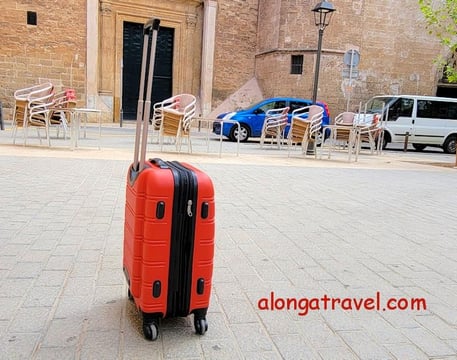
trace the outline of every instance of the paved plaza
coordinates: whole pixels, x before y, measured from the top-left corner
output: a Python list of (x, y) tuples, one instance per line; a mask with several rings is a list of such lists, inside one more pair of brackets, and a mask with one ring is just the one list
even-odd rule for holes
[[(12, 145), (11, 131), (0, 131), (0, 359), (294, 359), (457, 359), (457, 169), (452, 167), (456, 156), (434, 151), (421, 153), (394, 151), (372, 156), (366, 148), (357, 162), (347, 162), (345, 154), (326, 159), (303, 158), (296, 152), (289, 158), (285, 149), (260, 148), (258, 143), (241, 144), (239, 157), (235, 153), (235, 145), (224, 141), (222, 157), (218, 156), (218, 141), (210, 140), (214, 151), (208, 153), (195, 141), (193, 155), (175, 153), (170, 146), (161, 154), (157, 144), (149, 146), (148, 156), (189, 162), (207, 172), (214, 182), (216, 197), (216, 242), (212, 298), (208, 315), (209, 330), (204, 336), (194, 334), (192, 317), (162, 320), (158, 341), (152, 342), (143, 339), (140, 316), (128, 296), (122, 268), (123, 227), (126, 172), (132, 157), (133, 141), (126, 128), (122, 137), (104, 130), (99, 144), (95, 127), (80, 148), (71, 151), (65, 144), (48, 149), (32, 137), (30, 146)], [(395, 302), (397, 310), (387, 308)]]

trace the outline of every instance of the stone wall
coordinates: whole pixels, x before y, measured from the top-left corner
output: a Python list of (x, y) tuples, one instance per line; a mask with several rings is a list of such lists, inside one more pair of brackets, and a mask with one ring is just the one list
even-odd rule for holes
[[(436, 39), (428, 34), (424, 26), (424, 22), (416, 0), (408, 0), (401, 2), (385, 0), (332, 1), (336, 9), (330, 24), (324, 31), (318, 93), (318, 98), (327, 101), (333, 114), (346, 110), (348, 96), (350, 96), (350, 109), (357, 108), (360, 101), (364, 102), (373, 95), (389, 93), (408, 93), (430, 95), (435, 95), (437, 79), (437, 73), (432, 59), (442, 50)], [(312, 94), (318, 35), (318, 30), (314, 23), (313, 11), (316, 1), (280, 1), (260, 1), (259, 9), (258, 50), (256, 54), (256, 76), (265, 96), (284, 95), (312, 98)], [(342, 77), (344, 53), (352, 48), (360, 53), (359, 75), (351, 83)], [(304, 70), (302, 75), (290, 75), (290, 56), (299, 54), (304, 55)], [(278, 29), (272, 30), (276, 25)]]
[(257, 44), (257, 24), (258, 0), (218, 0), (218, 6), (215, 55), (213, 93), (213, 108), (220, 104), (221, 102), (239, 89), (255, 75), (255, 56)]
[[(66, 2), (64, 7), (58, 2), (44, 0), (24, 1), (2, 0), (2, 15), (0, 19), (0, 99), (3, 103), (3, 107), (8, 116), (13, 103), (13, 94), (15, 90), (33, 85), (43, 81), (50, 80), (55, 86), (57, 90), (68, 88), (75, 88), (78, 98), (85, 98), (85, 92), (86, 25), (85, 21), (86, 15), (85, 0), (77, 0)], [(27, 25), (27, 11), (36, 12), (37, 25)]]

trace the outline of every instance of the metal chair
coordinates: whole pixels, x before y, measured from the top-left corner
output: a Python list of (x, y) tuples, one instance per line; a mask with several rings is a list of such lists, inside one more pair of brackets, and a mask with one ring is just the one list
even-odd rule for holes
[(263, 146), (266, 138), (270, 137), (272, 145), (275, 138), (276, 142), (279, 149), (284, 138), (284, 132), (287, 125), (288, 119), (288, 115), (289, 107), (285, 107), (283, 108), (275, 109), (271, 109), (266, 112), (265, 120), (263, 125), (260, 142), (261, 149)]
[[(181, 94), (165, 100), (160, 104), (154, 112), (160, 113), (160, 124), (159, 133), (161, 149), (162, 152), (164, 139), (166, 137), (170, 137), (174, 138), (177, 150), (180, 152), (183, 138), (187, 138), (189, 152), (192, 152), (190, 132), (192, 122), (195, 116), (196, 110), (196, 97), (190, 94)], [(157, 118), (153, 121), (159, 121), (159, 116), (152, 114)]]
[[(338, 143), (343, 149), (347, 147), (348, 155), (348, 161), (351, 161), (352, 154), (355, 153), (357, 161), (358, 149), (358, 129), (355, 120), (356, 114), (352, 112), (343, 112), (336, 116), (334, 124), (323, 128), (324, 135), (327, 130), (330, 132), (329, 137), (326, 143), (328, 150), (328, 159), (330, 159), (332, 153), (337, 145)], [(322, 143), (321, 156), (324, 150), (324, 143)]]
[(297, 109), (292, 112), (292, 117), (291, 126), (289, 131), (287, 140), (288, 150), (288, 156), (290, 156), (290, 151), (292, 147), (300, 144), (302, 149), (302, 154), (306, 155), (309, 149), (307, 148), (311, 142), (313, 145), (312, 149), (314, 153), (315, 157), (317, 157), (317, 144), (321, 141), (322, 137), (321, 131), (324, 109), (317, 105), (312, 105), (310, 106), (304, 107)]
[(49, 118), (49, 122), (50, 127), (57, 127), (57, 137), (59, 137), (59, 131), (61, 127), (64, 134), (64, 139), (66, 139), (68, 127), (70, 123), (71, 119), (71, 115), (70, 110), (76, 108), (76, 101), (73, 97), (69, 98), (67, 91), (62, 91), (54, 95), (54, 104), (51, 111)]
[(13, 144), (15, 144), (16, 137), (18, 128), (23, 127), (26, 122), (29, 115), (28, 111), (29, 109), (29, 102), (36, 99), (49, 95), (53, 92), (53, 84), (49, 82), (45, 82), (47, 83), (38, 84), (30, 87), (19, 89), (14, 92), (14, 97), (15, 103), (13, 113), (12, 130)]
[(31, 127), (35, 127), (41, 144), (42, 142), (39, 129), (43, 129), (45, 130), (48, 146), (50, 146), (50, 134), (49, 136), (50, 119), (49, 119), (51, 110), (50, 109), (54, 104), (53, 98), (54, 94), (51, 93), (46, 95), (39, 98), (34, 98), (28, 102), (28, 107), (27, 111), (28, 115), (24, 124), (24, 145), (26, 145), (28, 136), (28, 129)]

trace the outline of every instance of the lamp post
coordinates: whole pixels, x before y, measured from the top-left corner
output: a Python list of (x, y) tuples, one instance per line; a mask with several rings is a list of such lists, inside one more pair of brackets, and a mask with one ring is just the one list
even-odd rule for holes
[(315, 72), (313, 92), (313, 96), (312, 100), (314, 105), (316, 102), (318, 85), (320, 65), (320, 60), (322, 48), (322, 41), (324, 29), (329, 25), (332, 15), (335, 10), (333, 4), (328, 1), (323, 1), (318, 3), (313, 10), (314, 14), (315, 25), (318, 26), (319, 31), (318, 44), (317, 54), (315, 66)]

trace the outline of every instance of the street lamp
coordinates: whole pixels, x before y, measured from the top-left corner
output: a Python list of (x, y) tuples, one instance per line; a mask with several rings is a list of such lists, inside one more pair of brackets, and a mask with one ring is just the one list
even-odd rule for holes
[(335, 10), (333, 4), (328, 1), (323, 1), (318, 3), (313, 10), (314, 14), (315, 25), (318, 26), (319, 31), (318, 44), (317, 55), (315, 67), (315, 74), (313, 92), (313, 96), (312, 100), (314, 105), (316, 102), (318, 85), (320, 65), (320, 60), (322, 48), (322, 40), (323, 34), (325, 27), (329, 25), (332, 15)]

